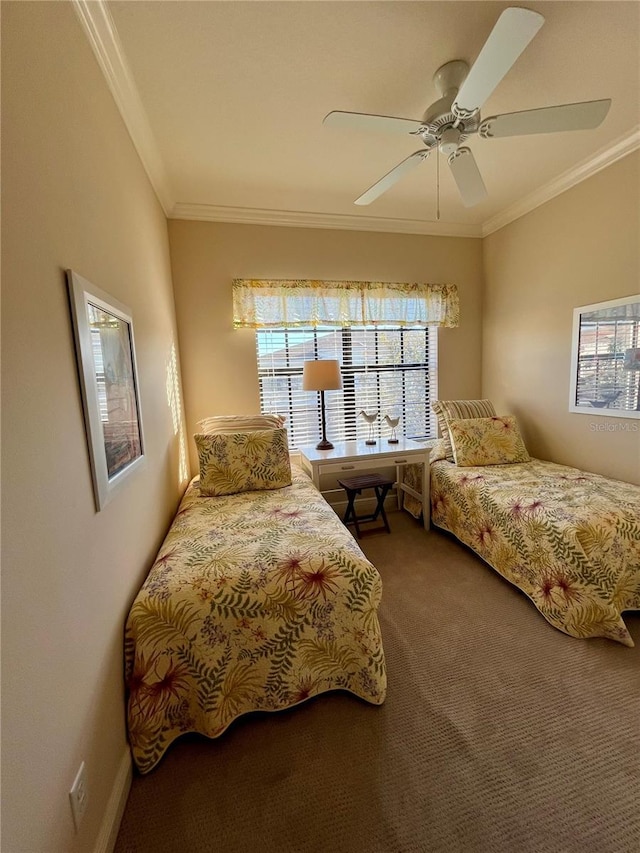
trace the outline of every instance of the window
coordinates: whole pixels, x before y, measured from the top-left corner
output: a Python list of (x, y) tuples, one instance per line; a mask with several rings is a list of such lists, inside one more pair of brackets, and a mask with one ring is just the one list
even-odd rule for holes
[(573, 314), (573, 324), (569, 410), (571, 412), (622, 418), (640, 418), (640, 296), (635, 295), (575, 308)]
[(367, 438), (368, 424), (357, 415), (362, 410), (379, 413), (377, 430), (385, 428), (380, 422), (384, 415), (401, 418), (397, 431), (409, 437), (430, 437), (437, 433), (429, 402), (437, 397), (437, 330), (434, 326), (415, 328), (369, 327), (333, 328), (320, 326), (315, 328), (273, 328), (256, 330), (258, 369), (262, 413), (275, 412), (286, 415), (290, 446), (294, 447), (314, 444), (319, 440), (321, 428), (320, 394), (302, 390), (303, 363), (307, 360), (336, 358), (341, 366), (343, 389), (325, 392), (327, 434), (333, 442)]

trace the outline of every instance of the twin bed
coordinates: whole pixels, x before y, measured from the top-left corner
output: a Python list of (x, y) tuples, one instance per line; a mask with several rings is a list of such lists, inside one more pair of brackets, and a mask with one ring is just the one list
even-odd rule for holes
[(190, 484), (156, 561), (132, 607), (127, 621), (125, 645), (129, 739), (135, 763), (142, 774), (152, 769), (174, 739), (189, 731), (216, 738), (239, 716), (251, 711), (274, 711), (290, 707), (325, 691), (344, 689), (375, 705), (383, 703), (386, 690), (385, 664), (377, 612), (381, 594), (381, 577), (304, 472), (293, 468), (291, 486), (212, 497), (202, 496), (197, 479)]
[[(430, 480), (430, 508), (432, 524), (454, 535), (527, 596), (554, 627), (576, 638), (604, 637), (632, 647), (634, 643), (621, 616), (625, 610), (640, 610), (640, 487), (569, 467), (532, 458), (515, 464), (459, 466), (443, 457), (445, 450), (437, 445), (431, 453)], [(404, 508), (416, 517), (422, 512), (421, 473), (416, 466), (406, 466)]]
[[(190, 731), (217, 738), (238, 717), (250, 711), (280, 711), (328, 690), (346, 690), (377, 706), (384, 701), (386, 690), (385, 662), (377, 612), (381, 597), (381, 577), (303, 471), (289, 466), (285, 438), (277, 447), (254, 433), (200, 441), (201, 478), (191, 481), (156, 561), (131, 609), (126, 625), (125, 646), (129, 738), (135, 763), (142, 774), (152, 769), (175, 738)], [(553, 626), (574, 637), (605, 637), (633, 647), (621, 612), (640, 608), (640, 488), (568, 467), (534, 459), (513, 464), (457, 465), (433, 448), (431, 468), (431, 523), (453, 534), (523, 592)], [(404, 507), (417, 516), (421, 510), (421, 466), (406, 466)]]
[(504, 577), (526, 593), (545, 618), (558, 629), (574, 637), (605, 637), (629, 646), (635, 645), (622, 618), (622, 611), (640, 609), (640, 491), (638, 487), (560, 465), (534, 459), (526, 463), (478, 468), (459, 468), (443, 459), (431, 468), (431, 501), (432, 523), (454, 534)]

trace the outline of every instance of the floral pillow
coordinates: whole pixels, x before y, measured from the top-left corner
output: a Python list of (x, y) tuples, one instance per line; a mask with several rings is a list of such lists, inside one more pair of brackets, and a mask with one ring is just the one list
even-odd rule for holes
[(437, 416), (439, 428), (444, 447), (445, 457), (448, 461), (454, 462), (453, 450), (449, 433), (449, 424), (451, 420), (485, 418), (497, 415), (492, 402), (486, 398), (481, 400), (453, 400), (447, 401), (437, 400), (432, 402), (431, 406)]
[(286, 430), (281, 428), (226, 434), (196, 434), (194, 438), (197, 446), (200, 466), (200, 491), (203, 496), (219, 496), (248, 491), (276, 489), (291, 485), (291, 469)]
[(482, 418), (451, 420), (448, 425), (456, 466), (477, 466), (519, 463), (531, 461), (520, 434), (516, 420), (512, 415)]

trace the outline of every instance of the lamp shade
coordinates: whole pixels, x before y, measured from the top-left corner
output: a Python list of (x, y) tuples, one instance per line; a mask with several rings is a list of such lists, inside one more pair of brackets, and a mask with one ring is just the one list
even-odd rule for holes
[(342, 385), (339, 361), (331, 359), (322, 360), (306, 361), (303, 366), (303, 390), (308, 391), (320, 391), (341, 389)]

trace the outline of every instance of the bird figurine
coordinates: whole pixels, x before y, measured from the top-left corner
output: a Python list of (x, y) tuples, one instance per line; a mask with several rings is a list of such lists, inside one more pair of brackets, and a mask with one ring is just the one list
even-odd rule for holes
[(369, 429), (368, 438), (365, 442), (365, 444), (370, 445), (376, 445), (376, 440), (374, 436), (374, 424), (378, 416), (378, 412), (371, 414), (367, 414), (363, 409), (359, 413), (369, 425)]
[(387, 443), (394, 444), (398, 443), (396, 429), (400, 421), (400, 417), (391, 418), (389, 415), (385, 415), (384, 420), (391, 429), (391, 434)]

